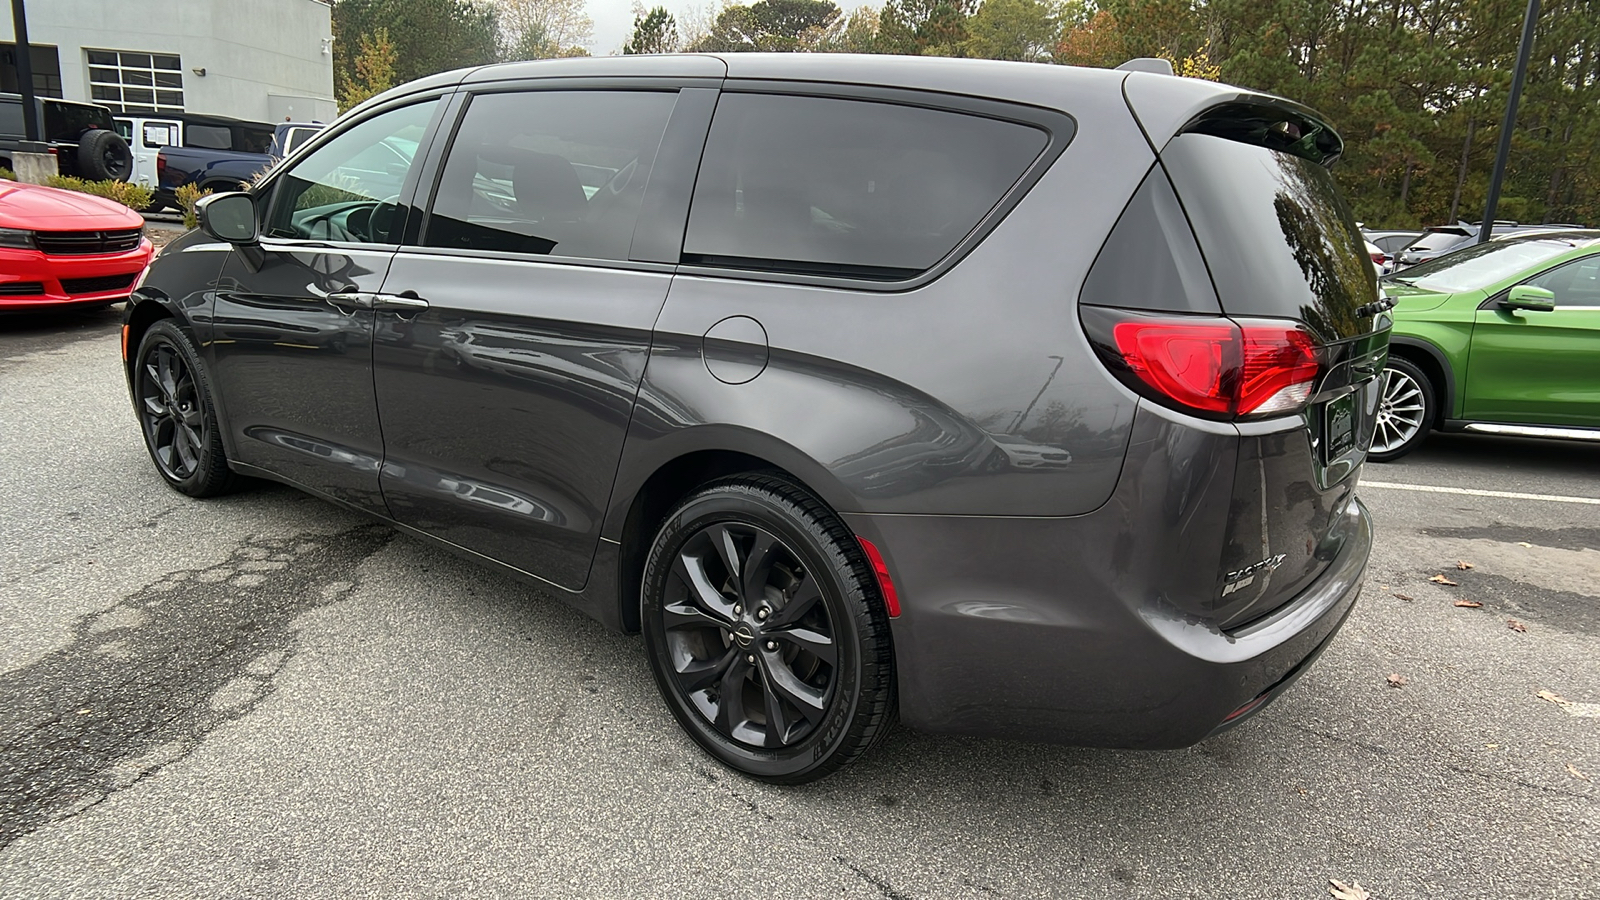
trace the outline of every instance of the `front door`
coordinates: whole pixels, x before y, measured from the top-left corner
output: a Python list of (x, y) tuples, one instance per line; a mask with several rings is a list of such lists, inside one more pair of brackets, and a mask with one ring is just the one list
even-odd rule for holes
[(418, 246), (402, 248), (390, 268), (376, 325), (374, 373), (385, 447), (381, 486), (395, 520), (575, 591), (585, 584), (657, 318), (671, 279), (671, 266), (628, 261), (648, 184), (658, 184), (658, 149), (680, 94), (665, 90), (546, 90), (480, 94), (471, 98), (444, 163)]
[(403, 194), (410, 190), (411, 162), (440, 101), (430, 99), (394, 109), (356, 123), (272, 180), (259, 200), (264, 221), (259, 255), (251, 248), (233, 249), (223, 269), (215, 297), (211, 362), (229, 429), (233, 459), (362, 509), (386, 514), (377, 480), (383, 450), (372, 384), (371, 356), (373, 317), (370, 298), (380, 291), (403, 226)]
[(1501, 310), (1494, 297), (1476, 312), (1465, 390), (1465, 415), (1468, 419), (1540, 425), (1600, 427), (1600, 252), (1561, 264), (1523, 282), (1555, 293), (1554, 311)]

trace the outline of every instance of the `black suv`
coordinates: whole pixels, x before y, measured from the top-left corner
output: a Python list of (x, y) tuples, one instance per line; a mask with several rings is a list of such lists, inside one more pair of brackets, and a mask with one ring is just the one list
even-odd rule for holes
[(344, 117), (252, 191), (202, 201), (201, 229), (167, 247), (132, 298), (124, 343), (134, 407), (157, 471), (179, 492), (208, 497), (251, 475), (286, 482), (522, 577), (616, 629), (642, 633), (663, 697), (684, 728), (719, 761), (762, 779), (791, 783), (820, 777), (865, 752), (895, 719), (920, 729), (1127, 747), (1181, 747), (1238, 723), (1280, 693), (1326, 645), (1355, 603), (1371, 541), (1371, 522), (1353, 492), (1371, 437), (1390, 324), (1359, 234), (1328, 170), (1343, 145), (1315, 113), (1282, 99), (1159, 74), (950, 59), (733, 54), (540, 61), (434, 75), (376, 98)]
[[(111, 111), (104, 106), (52, 98), (35, 98), (43, 129), (41, 140), (56, 158), (60, 174), (79, 177), (93, 181), (113, 180), (126, 181), (132, 172), (133, 158), (127, 143), (116, 131)], [(25, 140), (26, 131), (22, 99), (18, 94), (0, 93), (0, 167), (13, 168), (11, 156)]]

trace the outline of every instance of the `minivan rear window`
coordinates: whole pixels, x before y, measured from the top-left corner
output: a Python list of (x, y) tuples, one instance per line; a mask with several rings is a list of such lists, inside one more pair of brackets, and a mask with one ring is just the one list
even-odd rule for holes
[(1206, 134), (1188, 133), (1174, 137), (1160, 155), (1189, 217), (1209, 269), (1223, 310), (1231, 315), (1291, 318), (1305, 322), (1327, 342), (1367, 332), (1368, 321), (1357, 316), (1356, 309), (1377, 299), (1375, 275), (1353, 215), (1337, 189), (1331, 172), (1318, 162), (1286, 152)]
[(952, 250), (1008, 192), (1048, 144), (1048, 133), (1032, 126), (975, 115), (871, 101), (803, 96), (724, 93), (719, 101), (696, 182), (683, 250), (685, 263), (794, 273), (890, 280), (907, 279), (931, 267)]

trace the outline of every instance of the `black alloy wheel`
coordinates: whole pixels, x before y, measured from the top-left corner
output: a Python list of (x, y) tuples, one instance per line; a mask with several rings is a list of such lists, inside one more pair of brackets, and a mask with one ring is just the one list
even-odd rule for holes
[(729, 766), (764, 780), (793, 784), (823, 777), (866, 751), (886, 732), (893, 713), (893, 671), (886, 612), (854, 538), (834, 514), (808, 493), (785, 481), (755, 475), (701, 489), (677, 508), (660, 531), (646, 566), (643, 619), (651, 665), (664, 696), (682, 725), (707, 751)]
[(194, 497), (212, 496), (230, 490), (237, 480), (227, 465), (210, 399), (210, 385), (191, 341), (170, 319), (153, 324), (142, 339), (133, 371), (135, 402), (147, 448), (159, 472), (173, 488)]

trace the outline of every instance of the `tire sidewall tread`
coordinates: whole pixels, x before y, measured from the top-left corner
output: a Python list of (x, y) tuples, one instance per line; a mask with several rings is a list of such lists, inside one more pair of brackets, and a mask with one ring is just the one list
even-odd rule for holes
[[(874, 576), (850, 529), (820, 499), (786, 479), (764, 475), (745, 475), (706, 484), (681, 501), (660, 525), (651, 546), (641, 584), (641, 619), (650, 666), (668, 707), (689, 735), (720, 762), (753, 778), (777, 784), (797, 784), (819, 779), (854, 761), (878, 743), (893, 724), (896, 702), (889, 620)], [(686, 540), (713, 521), (743, 521), (773, 531), (804, 558), (820, 556), (833, 582), (823, 591), (832, 617), (848, 616), (833, 627), (843, 662), (848, 657), (851, 665), (836, 667), (835, 699), (826, 722), (792, 748), (772, 751), (749, 748), (721, 735), (679, 696), (663, 658), (662, 636), (658, 633), (660, 596), (671, 561)]]
[[(239, 487), (241, 479), (229, 466), (224, 448), (214, 402), (214, 393), (207, 370), (189, 334), (172, 319), (161, 319), (150, 326), (141, 339), (134, 363), (134, 404), (146, 450), (164, 481), (175, 490), (195, 498), (206, 498), (231, 492)], [(185, 479), (174, 479), (159, 465), (144, 420), (144, 412), (140, 407), (138, 385), (145, 376), (140, 370), (147, 355), (155, 346), (162, 343), (172, 344), (192, 372), (207, 429), (207, 440), (195, 472)]]

